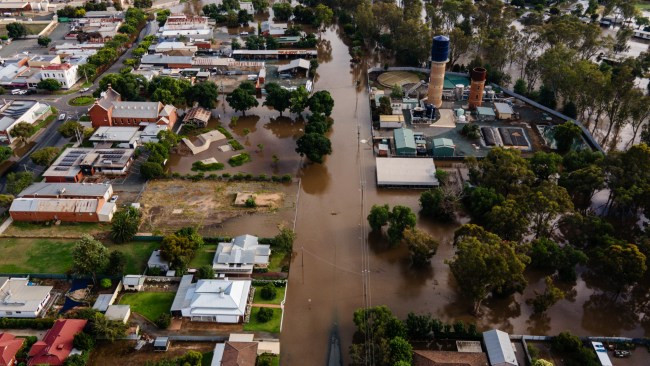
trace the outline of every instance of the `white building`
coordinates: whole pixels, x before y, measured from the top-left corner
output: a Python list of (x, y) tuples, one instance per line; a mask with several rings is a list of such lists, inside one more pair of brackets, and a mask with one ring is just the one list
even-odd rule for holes
[(219, 243), (213, 261), (213, 269), (218, 273), (241, 274), (248, 274), (252, 273), (255, 266), (262, 267), (268, 267), (269, 259), (271, 252), (270, 245), (260, 245), (257, 237), (249, 235), (242, 235), (235, 238), (230, 243)]
[(127, 275), (123, 277), (122, 284), (125, 291), (142, 291), (144, 288), (145, 276), (141, 275)]
[(63, 63), (65, 64), (52, 65), (43, 67), (40, 73), (41, 80), (46, 79), (54, 79), (60, 82), (63, 89), (68, 89), (72, 87), (76, 82), (80, 80), (80, 76), (78, 72), (78, 64)]
[(226, 279), (202, 280), (192, 284), (193, 275), (186, 275), (182, 277), (175, 299), (171, 308), (172, 315), (188, 317), (193, 321), (227, 323), (238, 323), (243, 321), (247, 308), (252, 284), (250, 280), (230, 280)]
[(0, 317), (19, 318), (35, 318), (40, 316), (50, 297), (50, 293), (53, 288), (52, 286), (43, 286), (29, 285), (29, 280), (26, 278), (16, 278), (0, 277)]
[(12, 143), (15, 139), (10, 133), (14, 126), (21, 122), (32, 124), (48, 115), (51, 110), (49, 105), (32, 100), (6, 100), (4, 104), (0, 105), (0, 143)]
[(125, 324), (127, 323), (131, 313), (130, 305), (110, 305), (105, 313), (105, 317), (109, 320), (115, 321), (119, 321)]
[(491, 330), (483, 333), (483, 338), (486, 348), (489, 360), (491, 366), (518, 366), (518, 362), (515, 355), (515, 351), (509, 336), (508, 333), (498, 330)]
[(138, 127), (114, 126), (102, 126), (97, 128), (97, 129), (89, 139), (95, 147), (100, 147), (103, 145), (108, 145), (108, 147), (114, 146), (120, 148), (137, 148), (140, 135)]

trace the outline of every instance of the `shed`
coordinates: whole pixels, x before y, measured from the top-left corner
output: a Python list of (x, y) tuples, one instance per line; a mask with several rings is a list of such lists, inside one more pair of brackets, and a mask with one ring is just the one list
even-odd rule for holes
[(396, 156), (416, 156), (416, 145), (413, 132), (412, 130), (404, 128), (399, 128), (394, 130), (394, 137), (396, 152)]
[(428, 188), (438, 186), (439, 182), (435, 176), (436, 170), (433, 159), (429, 158), (376, 158), (376, 164), (377, 186), (383, 187)]
[(490, 121), (495, 120), (496, 116), (494, 111), (492, 108), (488, 107), (476, 107), (476, 111), (478, 120), (483, 121)]
[(278, 66), (278, 73), (282, 74), (287, 72), (291, 73), (295, 73), (301, 70), (307, 73), (310, 67), (310, 61), (301, 58), (293, 60), (289, 64)]
[(170, 342), (168, 337), (157, 337), (154, 342), (154, 351), (160, 351), (164, 352), (167, 351), (170, 345)]
[(124, 289), (124, 290), (131, 291), (142, 291), (144, 287), (145, 277), (146, 276), (138, 275), (126, 275), (125, 277), (124, 275), (122, 282)]
[(450, 157), (454, 156), (455, 146), (452, 139), (447, 138), (437, 138), (433, 140), (433, 157)]
[(168, 271), (169, 269), (169, 263), (161, 258), (161, 251), (159, 250), (154, 250), (147, 263), (149, 269), (157, 268), (161, 271)]
[(513, 109), (509, 104), (505, 103), (494, 103), (494, 106), (496, 110), (496, 114), (497, 118), (501, 120), (508, 119), (512, 119), (514, 115), (514, 111)]
[(119, 321), (125, 324), (127, 323), (131, 313), (130, 305), (110, 305), (105, 313), (105, 317), (110, 320)]
[(404, 119), (402, 114), (398, 114), (400, 115), (380, 115), (379, 118), (380, 124), (380, 128), (392, 129), (395, 128), (402, 128), (403, 126)]
[(108, 307), (112, 304), (113, 300), (113, 294), (100, 294), (95, 302), (93, 306), (93, 309), (98, 311), (103, 312), (107, 311)]
[(514, 348), (510, 340), (508, 333), (498, 330), (491, 330), (483, 333), (483, 340), (485, 344), (489, 360), (491, 366), (518, 366), (518, 362), (516, 358)]

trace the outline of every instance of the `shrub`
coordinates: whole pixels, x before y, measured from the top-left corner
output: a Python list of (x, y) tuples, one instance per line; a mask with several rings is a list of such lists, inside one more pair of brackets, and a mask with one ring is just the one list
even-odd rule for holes
[(170, 326), (171, 322), (171, 318), (170, 314), (164, 313), (163, 313), (156, 319), (155, 324), (161, 329), (166, 329)]
[(39, 330), (51, 328), (55, 320), (50, 318), (25, 319), (17, 318), (0, 318), (0, 329), (39, 329)]
[(262, 287), (260, 293), (261, 293), (261, 297), (265, 300), (271, 300), (275, 299), (277, 295), (277, 291), (275, 285), (271, 283), (268, 283)]
[(105, 278), (100, 281), (100, 287), (104, 288), (105, 289), (110, 288), (112, 286), (112, 282), (111, 279), (107, 278)]
[(191, 171), (209, 171), (220, 170), (224, 168), (224, 164), (218, 162), (206, 164), (200, 161), (195, 161), (192, 165)]
[(255, 208), (257, 205), (254, 197), (248, 197), (245, 202), (245, 206), (249, 208)]
[(228, 162), (231, 166), (240, 166), (247, 162), (251, 160), (249, 154), (247, 153), (241, 153), (239, 154), (234, 156), (229, 159)]
[(73, 344), (74, 348), (75, 348), (82, 351), (90, 351), (94, 346), (94, 338), (90, 335), (84, 332), (82, 332), (75, 335), (73, 340)]
[(286, 174), (281, 177), (281, 181), (284, 183), (287, 183), (291, 181), (292, 179), (291, 175), (290, 174)]
[(243, 150), (244, 148), (244, 147), (241, 143), (236, 140), (232, 139), (233, 140), (229, 140), (228, 142), (234, 150)]
[(230, 140), (234, 138), (233, 137), (231, 133), (224, 128), (220, 126), (219, 125), (216, 129), (223, 134), (226, 138)]
[(209, 265), (206, 265), (202, 266), (198, 269), (197, 274), (198, 278), (203, 279), (214, 279), (215, 275), (214, 269)]
[(265, 323), (271, 320), (272, 319), (274, 314), (273, 309), (269, 308), (260, 308), (256, 316), (257, 321), (261, 323)]

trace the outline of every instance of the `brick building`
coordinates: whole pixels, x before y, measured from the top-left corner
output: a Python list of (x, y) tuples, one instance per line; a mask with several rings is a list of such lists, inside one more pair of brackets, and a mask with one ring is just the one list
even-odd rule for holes
[(78, 183), (82, 180), (84, 176), (90, 176), (97, 174), (119, 176), (126, 175), (129, 167), (133, 159), (135, 149), (105, 149), (83, 148), (69, 148), (64, 151), (51, 165), (42, 175), (47, 183), (58, 182)]
[(89, 114), (93, 127), (108, 126), (145, 126), (149, 124), (166, 125), (170, 130), (178, 119), (177, 111), (175, 107), (171, 105), (165, 105), (159, 102), (127, 102), (121, 101), (121, 96), (109, 86), (108, 88), (89, 110)]

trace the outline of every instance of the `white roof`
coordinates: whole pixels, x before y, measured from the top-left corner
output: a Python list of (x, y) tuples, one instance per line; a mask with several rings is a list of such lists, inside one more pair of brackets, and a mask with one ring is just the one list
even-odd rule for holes
[(308, 70), (310, 67), (310, 61), (300, 58), (298, 59), (293, 60), (288, 64), (279, 66), (278, 68), (278, 72), (282, 72), (293, 69), (298, 68), (300, 68)]
[(123, 321), (129, 317), (131, 312), (130, 305), (110, 305), (105, 313), (105, 317), (110, 320), (119, 321)]
[(518, 366), (518, 364), (513, 347), (508, 334), (499, 330), (491, 330), (483, 333), (483, 338), (489, 359), (491, 365), (509, 365)]
[(508, 104), (506, 103), (494, 103), (494, 106), (496, 110), (499, 114), (513, 114), (514, 112), (513, 108)]
[(145, 277), (141, 275), (128, 275), (124, 276), (122, 281), (123, 285), (134, 286), (138, 286), (144, 283), (145, 279)]
[(211, 366), (221, 366), (222, 362), (223, 355), (225, 348), (225, 343), (217, 343), (215, 346), (213, 353), (213, 357), (211, 362)]
[(607, 350), (601, 342), (591, 342), (594, 349), (602, 366), (613, 366), (613, 365), (608, 355)]
[(438, 186), (439, 183), (435, 176), (436, 170), (433, 159), (429, 158), (385, 158), (377, 157), (376, 162), (377, 184), (381, 186)]
[[(251, 280), (240, 280), (234, 281), (225, 279), (201, 280), (193, 284), (188, 284), (184, 275), (172, 307), (173, 312), (179, 305), (183, 312), (193, 316), (216, 315), (233, 315), (244, 316), (251, 285)], [(182, 300), (178, 298), (182, 296)]]
[(106, 126), (105, 126), (102, 126), (97, 129), (90, 138), (90, 141), (99, 141), (122, 142), (129, 142), (137, 139), (138, 131), (137, 127)]
[(259, 245), (257, 237), (247, 234), (236, 237), (229, 243), (219, 243), (213, 261), (213, 267), (218, 270), (222, 265), (236, 264), (248, 265), (259, 264), (268, 264), (270, 253), (270, 245)]
[(114, 107), (112, 113), (112, 117), (123, 118), (156, 118), (159, 116), (160, 104), (159, 102), (126, 102), (120, 101), (118, 102), (113, 102)]
[(230, 333), (228, 341), (231, 342), (253, 342), (254, 338), (254, 334), (250, 333), (251, 334), (234, 333)]
[(35, 312), (39, 309), (40, 305), (50, 293), (53, 288), (52, 286), (44, 286), (28, 285), (29, 280), (26, 278), (14, 278), (0, 277), (0, 311), (12, 311)]

